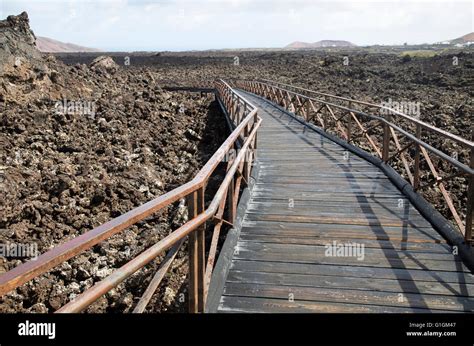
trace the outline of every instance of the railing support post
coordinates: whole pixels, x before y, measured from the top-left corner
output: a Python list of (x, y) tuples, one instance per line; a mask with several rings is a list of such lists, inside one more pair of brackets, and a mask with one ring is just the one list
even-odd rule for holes
[(233, 223), (235, 219), (235, 213), (236, 211), (234, 207), (234, 203), (235, 183), (235, 178), (233, 178), (230, 183), (228, 189), (228, 195), (227, 199), (228, 207), (228, 222)]
[(309, 99), (306, 99), (306, 104), (305, 121), (308, 122), (309, 122), (310, 118), (311, 107), (311, 103)]
[[(415, 191), (419, 188), (420, 182), (420, 147), (419, 145), (415, 143), (415, 152), (414, 163), (413, 186)], [(418, 123), (416, 126), (416, 131), (415, 135), (417, 139), (420, 139), (421, 135), (421, 127)]]
[[(352, 117), (351, 112), (348, 113), (347, 124), (347, 142), (349, 143), (351, 142), (352, 132)], [(348, 109), (352, 109), (352, 104), (350, 101)]]
[(382, 159), (384, 162), (388, 161), (389, 155), (390, 140), (390, 136), (389, 125), (385, 122), (383, 122), (383, 144), (382, 155)]
[[(245, 180), (248, 184), (249, 181), (250, 171), (250, 165), (249, 161), (250, 155), (250, 150), (252, 150), (251, 144), (248, 148), (246, 155), (244, 157), (244, 161), (243, 168), (242, 172)], [(252, 131), (249, 131), (248, 124), (244, 129), (244, 137), (246, 140), (249, 136), (249, 133)]]
[[(466, 219), (465, 232), (464, 236), (466, 241), (472, 243), (473, 238), (472, 237), (472, 232), (474, 228), (474, 175), (470, 175), (468, 185), (468, 189)], [(470, 149), (470, 167), (474, 169), (474, 149)], [(474, 126), (471, 126), (472, 138), (474, 141)]]
[[(189, 285), (188, 289), (189, 303), (189, 312), (192, 313), (204, 312), (205, 296), (206, 294), (204, 285), (205, 273), (205, 226), (201, 226), (189, 235), (188, 253), (189, 257)], [(188, 198), (188, 209), (189, 219), (191, 219), (202, 213), (205, 207), (204, 202), (204, 186), (191, 194)]]

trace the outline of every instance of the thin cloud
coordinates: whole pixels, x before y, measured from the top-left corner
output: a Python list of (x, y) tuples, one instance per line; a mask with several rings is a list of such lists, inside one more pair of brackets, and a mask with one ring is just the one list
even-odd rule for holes
[(106, 50), (175, 50), (254, 47), (281, 47), (293, 41), (316, 41), (324, 39), (344, 39), (360, 45), (434, 42), (457, 37), (473, 31), (473, 1), (421, 0), (388, 1), (384, 0), (346, 1), (338, 0), (322, 1), (304, 0), (109, 0), (0, 0), (2, 18), (10, 14), (17, 14), (25, 10), (29, 13), (32, 27), (36, 34), (86, 46), (96, 47)]

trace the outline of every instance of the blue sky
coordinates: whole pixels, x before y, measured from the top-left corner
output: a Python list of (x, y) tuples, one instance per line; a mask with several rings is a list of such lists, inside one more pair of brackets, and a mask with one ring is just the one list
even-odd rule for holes
[(355, 1), (333, 0), (329, 1), (307, 0), (0, 0), (0, 18), (27, 10), (30, 17), (31, 26), (36, 35), (49, 37), (58, 40), (111, 51), (158, 50), (190, 50), (255, 47), (282, 47), (294, 41), (318, 41), (324, 39), (334, 39), (347, 40), (359, 45), (380, 44), (423, 43), (455, 38), (473, 31), (474, 5), (472, 0), (440, 0), (436, 1), (414, 0), (384, 1), (375, 0)]

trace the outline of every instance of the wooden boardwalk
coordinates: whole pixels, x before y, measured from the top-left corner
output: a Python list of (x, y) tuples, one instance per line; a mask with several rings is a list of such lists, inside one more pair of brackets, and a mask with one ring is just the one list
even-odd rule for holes
[(256, 177), (231, 255), (218, 260), (230, 262), (221, 264), (226, 268), (214, 305), (209, 311), (228, 312), (445, 312), (474, 311), (474, 277), (445, 241), (379, 169), (300, 123), (268, 102), (245, 92), (240, 92), (259, 108), (263, 123), (258, 139)]

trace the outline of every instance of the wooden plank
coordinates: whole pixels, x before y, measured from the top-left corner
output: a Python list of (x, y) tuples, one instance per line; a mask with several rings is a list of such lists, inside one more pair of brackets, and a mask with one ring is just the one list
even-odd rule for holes
[(266, 187), (265, 189), (253, 189), (254, 198), (281, 198), (306, 199), (314, 199), (323, 196), (327, 196), (330, 200), (332, 195), (334, 198), (347, 197), (352, 200), (356, 199), (365, 202), (374, 198), (380, 199), (385, 198), (396, 199), (403, 198), (399, 194), (393, 193), (377, 193), (377, 194), (366, 191), (353, 191), (349, 192), (345, 191), (332, 191), (328, 190), (324, 191), (308, 191), (304, 190), (291, 192), (290, 190), (284, 191), (275, 191)]
[[(343, 215), (348, 216), (355, 215), (364, 218), (393, 218), (398, 220), (403, 219), (416, 220), (421, 219), (426, 220), (415, 208), (409, 209), (395, 208), (391, 209), (376, 205), (373, 207), (370, 205), (359, 206), (355, 204), (349, 206), (338, 204), (340, 205), (334, 205), (314, 204), (307, 206), (303, 203), (296, 203), (291, 199), (283, 203), (275, 203), (264, 205), (260, 203), (255, 204), (251, 203), (248, 209), (248, 213), (292, 215), (311, 216), (315, 214), (323, 216)], [(425, 224), (430, 225), (427, 221)]]
[(249, 297), (223, 296), (218, 311), (225, 313), (418, 313), (441, 312), (453, 312), (448, 310), (444, 311), (440, 310), (431, 311), (430, 309), (386, 307), (367, 305), (363, 305), (336, 303), (297, 301), (291, 302), (287, 300), (277, 299), (265, 299)]
[(258, 195), (259, 192), (265, 192), (269, 191), (275, 194), (282, 194), (286, 195), (291, 194), (296, 194), (300, 192), (307, 192), (311, 193), (318, 192), (345, 193), (353, 193), (362, 195), (366, 193), (375, 194), (379, 193), (384, 194), (391, 194), (395, 196), (400, 196), (398, 190), (393, 186), (383, 185), (371, 182), (362, 183), (357, 186), (339, 186), (335, 184), (330, 184), (330, 182), (326, 184), (313, 185), (293, 183), (277, 183), (275, 182), (270, 185), (268, 184), (258, 182), (255, 186), (254, 192)]
[[(359, 196), (355, 195), (333, 194), (323, 193), (312, 198), (293, 198), (292, 200), (296, 202), (300, 202), (299, 205), (309, 206), (316, 205), (330, 205), (335, 206), (348, 205), (349, 207), (356, 206), (362, 207), (371, 206), (375, 208), (387, 208), (391, 209), (394, 208), (402, 210), (408, 209), (416, 210), (405, 197), (393, 198), (388, 197), (384, 198), (379, 198), (375, 196), (369, 197), (364, 197), (360, 198)], [(283, 205), (288, 204), (288, 198), (284, 196), (265, 197), (257, 196), (253, 196), (251, 203), (254, 204), (281, 204)]]
[(268, 166), (278, 166), (289, 167), (290, 171), (292, 166), (317, 165), (321, 168), (325, 167), (340, 171), (349, 167), (360, 170), (367, 171), (375, 172), (375, 169), (371, 166), (366, 165), (365, 163), (354, 159), (348, 160), (344, 160), (342, 157), (344, 153), (340, 153), (341, 158), (335, 156), (329, 157), (318, 157), (315, 155), (308, 155), (305, 162), (300, 159), (294, 156), (280, 156), (276, 158), (259, 159), (259, 162), (263, 167)]
[[(315, 208), (318, 216), (314, 218), (313, 214), (307, 210), (302, 210), (298, 208), (266, 208), (266, 211), (262, 208), (259, 210), (248, 210), (246, 214), (248, 221), (270, 220), (269, 221), (284, 219), (280, 221), (286, 220), (290, 222), (328, 223), (327, 220), (330, 220), (329, 223), (345, 224), (374, 224), (387, 225), (395, 223), (400, 225), (407, 224), (429, 227), (429, 225), (421, 215), (397, 215), (383, 210), (373, 211), (346, 212), (341, 208), (328, 211), (323, 210), (319, 211)], [(337, 218), (337, 222), (331, 221)]]
[(431, 294), (468, 297), (474, 295), (474, 285), (470, 284), (465, 284), (447, 283), (441, 284), (437, 282), (418, 281), (408, 280), (394, 280), (373, 278), (369, 280), (361, 280), (360, 278), (352, 277), (314, 275), (269, 273), (249, 272), (238, 272), (232, 269), (228, 273), (227, 282), (245, 282), (251, 284), (256, 284), (279, 285), (293, 287), (317, 287), (333, 289), (354, 289), (373, 292), (374, 291), (391, 292), (397, 294), (402, 293), (427, 294)]
[(230, 282), (225, 286), (224, 295), (229, 296), (252, 297), (256, 298), (322, 302), (330, 302), (369, 305), (416, 308), (420, 308), (434, 310), (449, 310), (461, 312), (474, 312), (474, 300), (466, 297), (456, 297), (441, 295), (425, 295), (409, 293), (399, 293), (345, 289), (335, 290), (331, 288), (307, 287), (293, 287), (273, 285), (250, 284), (246, 282)]
[[(341, 147), (328, 144), (329, 142), (325, 143), (318, 143), (323, 145), (318, 147), (313, 145), (309, 146), (307, 143), (298, 143), (300, 144), (292, 143), (291, 145), (285, 144), (279, 144), (264, 146), (258, 150), (265, 154), (269, 154), (288, 153), (298, 153), (298, 154), (317, 151), (319, 153), (323, 153), (327, 154), (332, 153), (339, 155), (342, 153), (347, 151), (347, 149)], [(358, 157), (353, 154), (349, 152), (350, 157)]]
[[(301, 156), (302, 153), (305, 156), (312, 153), (318, 154), (327, 153), (325, 149), (321, 150), (321, 149), (306, 145), (298, 146), (293, 145), (290, 147), (277, 148), (273, 147), (263, 148), (258, 151), (262, 153), (262, 157), (268, 158), (269, 157), (278, 157), (281, 155), (289, 156), (290, 155), (297, 155)], [(350, 159), (363, 160), (363, 159), (341, 147), (336, 146), (330, 150), (335, 153), (337, 157), (341, 157), (342, 154), (347, 152)]]
[(306, 186), (307, 187), (316, 186), (320, 189), (316, 191), (325, 191), (328, 187), (337, 185), (337, 187), (343, 187), (346, 189), (363, 189), (365, 190), (374, 188), (375, 186), (382, 187), (387, 190), (396, 191), (390, 181), (386, 180), (379, 180), (377, 181), (369, 180), (332, 179), (303, 178), (284, 178), (280, 177), (276, 178), (263, 177), (259, 179), (258, 188), (263, 185), (280, 186)]
[(431, 243), (435, 244), (447, 242), (439, 236), (433, 236), (421, 234), (417, 234), (413, 235), (408, 233), (404, 234), (400, 232), (393, 233), (383, 232), (368, 232), (364, 233), (347, 231), (339, 232), (333, 232), (329, 231), (321, 232), (316, 232), (313, 230), (306, 231), (302, 230), (297, 231), (287, 230), (281, 230), (269, 229), (265, 227), (257, 229), (252, 226), (248, 227), (248, 223), (245, 224), (245, 231), (241, 234), (250, 234), (262, 236), (271, 236), (292, 237), (296, 238), (323, 239), (327, 241), (338, 240), (343, 241), (344, 239), (348, 241), (356, 239), (361, 239), (383, 241), (414, 242), (412, 243)]
[[(352, 241), (363, 244), (367, 248), (392, 249), (418, 252), (447, 253), (452, 253), (452, 249), (449, 245), (445, 244), (414, 242), (391, 241), (381, 240), (371, 240), (354, 238), (346, 241)], [(318, 245), (323, 246), (328, 244), (328, 239), (320, 238), (298, 237), (287, 237), (280, 235), (262, 235), (247, 233), (242, 233), (240, 239), (243, 241), (259, 243), (299, 244), (302, 245)]]
[(293, 170), (309, 169), (317, 167), (320, 169), (340, 171), (344, 170), (349, 171), (349, 170), (359, 172), (374, 172), (376, 171), (374, 167), (365, 165), (348, 162), (332, 162), (310, 161), (306, 161), (302, 160), (297, 162), (276, 161), (266, 162), (261, 162), (261, 166), (263, 169), (268, 168), (275, 168), (289, 170), (295, 169)]
[[(344, 205), (350, 203), (358, 205), (378, 205), (391, 208), (396, 207), (398, 208), (398, 204), (402, 203), (405, 205), (409, 204), (409, 200), (404, 197), (400, 196), (367, 195), (345, 194), (342, 193), (334, 194), (324, 192), (316, 194), (312, 194), (309, 196), (292, 196), (293, 201), (300, 201), (305, 203), (316, 202), (321, 202), (325, 201), (331, 204)], [(252, 202), (269, 201), (283, 201), (288, 202), (288, 196), (266, 196), (261, 194), (257, 195), (255, 193), (252, 197)]]
[(424, 219), (417, 210), (413, 208), (411, 209), (407, 208), (406, 210), (396, 208), (392, 209), (384, 208), (379, 206), (373, 207), (369, 205), (361, 206), (345, 206), (314, 204), (306, 207), (302, 204), (294, 203), (293, 200), (285, 203), (273, 203), (265, 205), (260, 203), (251, 203), (248, 207), (247, 211), (250, 213), (258, 213), (262, 214), (271, 213), (277, 213), (281, 215), (291, 215), (310, 216), (316, 213), (323, 215), (354, 215), (363, 214), (364, 216), (393, 218), (396, 219), (408, 219), (412, 220), (417, 219)]
[[(345, 158), (345, 154), (348, 153), (343, 151), (335, 155), (328, 156), (327, 154), (319, 153), (311, 152), (313, 153), (305, 153), (305, 159), (309, 161), (315, 161), (323, 165), (342, 165), (361, 166), (373, 168), (360, 158), (353, 157), (349, 158)], [(264, 163), (273, 163), (286, 162), (290, 163), (294, 162), (297, 163), (301, 162), (301, 156), (291, 155), (292, 154), (283, 155), (283, 154), (271, 156), (267, 154), (268, 155), (263, 155), (259, 158), (259, 162)], [(336, 160), (340, 160), (340, 162), (336, 162)]]
[(259, 178), (259, 182), (268, 184), (275, 183), (309, 184), (322, 184), (326, 183), (335, 184), (333, 183), (342, 184), (372, 184), (376, 183), (385, 184), (392, 184), (388, 178), (380, 176), (372, 177), (366, 176), (362, 176), (342, 175), (327, 174), (322, 176), (309, 173), (305, 176), (300, 175), (296, 176), (269, 174), (268, 175), (264, 170)]
[(250, 221), (274, 221), (282, 223), (287, 222), (313, 223), (330, 224), (360, 225), (379, 226), (393, 226), (393, 227), (409, 225), (415, 227), (430, 227), (429, 223), (425, 220), (396, 220), (391, 218), (366, 216), (364, 214), (354, 215), (348, 215), (344, 218), (341, 218), (341, 214), (320, 214), (316, 216), (268, 214), (256, 214), (248, 212), (246, 215), (246, 219)]
[[(303, 236), (327, 238), (338, 238), (353, 235), (362, 237), (375, 235), (383, 237), (379, 239), (384, 240), (384, 235), (388, 238), (393, 237), (400, 237), (406, 241), (410, 241), (416, 239), (430, 240), (440, 242), (445, 242), (443, 238), (435, 231), (430, 227), (426, 228), (422, 227), (416, 227), (409, 225), (396, 226), (396, 227), (374, 225), (370, 226), (366, 225), (328, 224), (300, 223), (295, 223), (291, 222), (283, 223), (267, 221), (254, 221), (244, 220), (242, 233), (263, 234), (267, 234), (274, 235), (279, 233), (284, 236)], [(374, 239), (372, 237), (367, 239)]]
[(440, 271), (434, 271), (410, 269), (352, 266), (323, 264), (305, 264), (288, 262), (254, 261), (235, 259), (230, 267), (235, 271), (250, 272), (287, 273), (311, 275), (316, 275), (354, 277), (364, 279), (370, 279), (374, 278), (381, 279), (404, 280), (427, 281), (437, 282), (441, 285), (448, 283), (458, 283), (462, 289), (464, 283), (474, 284), (474, 275), (471, 273)]
[(323, 179), (332, 179), (336, 180), (340, 179), (355, 180), (367, 180), (372, 181), (387, 180), (388, 178), (384, 175), (378, 172), (336, 172), (314, 171), (280, 171), (278, 170), (272, 171), (268, 169), (264, 170), (264, 169), (260, 171), (259, 179), (262, 178), (293, 178), (297, 179), (310, 177), (316, 179), (318, 178)]
[[(249, 210), (257, 210), (267, 208), (282, 208), (295, 209), (303, 211), (312, 209), (333, 211), (334, 209), (341, 208), (341, 201), (326, 200), (295, 201), (294, 199), (288, 200), (280, 199), (282, 200), (270, 199), (253, 199), (248, 206)], [(420, 214), (412, 205), (401, 203), (397, 201), (393, 201), (389, 206), (383, 204), (366, 201), (360, 203), (355, 200), (350, 202), (346, 201), (343, 201), (344, 205), (344, 209), (360, 212), (364, 210), (370, 210), (386, 212), (398, 215), (401, 214), (409, 214), (415, 216), (420, 216)]]
[(365, 258), (362, 262), (353, 257), (330, 257), (322, 255), (318, 256), (314, 254), (276, 253), (266, 253), (244, 249), (238, 249), (234, 256), (235, 259), (262, 261), (291, 262), (296, 263), (319, 264), (344, 265), (362, 266), (392, 268), (410, 269), (451, 271), (456, 272), (470, 272), (467, 268), (459, 262), (417, 259), (405, 257), (400, 259), (394, 258), (371, 257)]
[[(336, 256), (334, 255), (326, 255), (328, 246), (320, 245), (294, 244), (282, 243), (263, 243), (243, 241), (239, 241), (235, 251), (254, 251), (263, 254), (268, 253), (285, 255), (289, 253), (305, 258), (318, 258), (326, 256)], [(383, 249), (377, 248), (364, 248), (363, 253), (364, 257), (360, 256), (355, 260), (356, 256), (351, 253), (350, 257), (352, 257), (350, 262), (357, 266), (359, 262), (363, 262), (372, 258), (377, 259), (398, 259), (402, 260), (406, 259), (421, 260), (446, 261), (450, 262), (457, 261), (461, 261), (459, 256), (449, 253), (415, 252), (413, 251), (399, 250), (387, 248)], [(352, 240), (350, 241), (328, 241), (326, 245), (341, 244), (352, 244), (361, 245)]]

